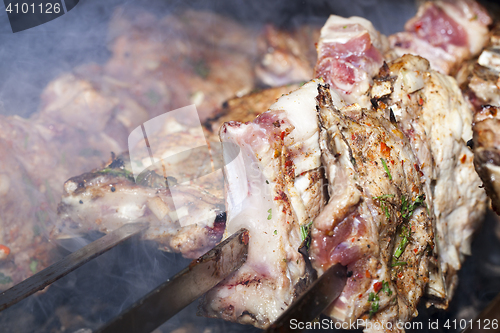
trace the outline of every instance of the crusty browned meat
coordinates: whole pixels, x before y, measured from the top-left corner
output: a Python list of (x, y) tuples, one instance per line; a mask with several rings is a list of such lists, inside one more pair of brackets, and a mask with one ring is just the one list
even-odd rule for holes
[(496, 213), (500, 215), (500, 107), (496, 106), (484, 106), (481, 111), (477, 112), (474, 117), (473, 132), (474, 160), (474, 164), (477, 171), (483, 182), (485, 190), (492, 201), (492, 206)]
[[(152, 170), (135, 179), (131, 171), (128, 153), (115, 158), (103, 168), (71, 178), (65, 182), (62, 200), (58, 207), (59, 218), (50, 237), (55, 238), (84, 234), (94, 229), (106, 233), (114, 230), (129, 222), (149, 222), (150, 226), (142, 237), (156, 242), (161, 250), (180, 252), (186, 257), (195, 258), (212, 248), (222, 238), (225, 222), (225, 213), (222, 199), (193, 184), (176, 184), (173, 180), (168, 181), (156, 170)], [(195, 158), (202, 158), (199, 153)]]
[(298, 88), (299, 84), (291, 84), (289, 85), (264, 89), (244, 95), (244, 96), (232, 98), (226, 101), (220, 109), (216, 111), (214, 116), (206, 120), (204, 123), (208, 135), (209, 141), (219, 141), (219, 130), (223, 123), (230, 121), (248, 122), (253, 120), (260, 114), (268, 110), (271, 105), (275, 103), (278, 98)]
[(330, 200), (325, 208), (314, 221), (310, 254), (313, 259), (313, 264), (320, 274), (333, 264), (340, 263), (350, 270), (350, 277), (341, 295), (326, 312), (333, 318), (350, 323), (365, 314), (373, 323), (377, 322), (386, 327), (389, 322), (395, 327), (397, 321), (408, 321), (417, 315), (416, 307), (423, 294), (428, 281), (428, 264), (434, 236), (432, 222), (425, 208), (426, 202), (416, 159), (408, 141), (397, 128), (382, 116), (356, 106), (339, 109), (332, 104), (329, 87), (319, 85), (318, 108), (321, 130), (320, 143), (322, 154), (322, 163), (326, 170)]
[(446, 308), (458, 282), (457, 272), (466, 256), (470, 254), (472, 236), (482, 220), (486, 207), (486, 197), (484, 191), (480, 188), (481, 182), (474, 170), (472, 151), (467, 147), (467, 141), (472, 138), (472, 109), (464, 99), (456, 81), (451, 77), (439, 73), (430, 69), (428, 60), (412, 55), (405, 55), (383, 68), (372, 90), (373, 102), (385, 117), (395, 122), (408, 139), (417, 158), (418, 167), (421, 171), (424, 184), (424, 192), (429, 200), (428, 205), (431, 215), (435, 220), (436, 249), (437, 261), (432, 263), (428, 293), (434, 297), (432, 303)]

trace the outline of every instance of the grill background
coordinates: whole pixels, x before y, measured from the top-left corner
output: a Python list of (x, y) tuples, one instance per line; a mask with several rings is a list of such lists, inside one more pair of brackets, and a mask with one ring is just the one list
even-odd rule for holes
[[(88, 0), (81, 0), (75, 9), (55, 20), (29, 30), (12, 34), (5, 11), (0, 16), (0, 114), (15, 115), (26, 117), (38, 110), (40, 93), (51, 80), (81, 64), (92, 62), (103, 64), (110, 55), (107, 45), (106, 33), (108, 21), (115, 7), (121, 5), (144, 8), (161, 16), (187, 7), (213, 10), (236, 19), (244, 24), (261, 25), (267, 22), (280, 26), (292, 26), (301, 22), (324, 22), (330, 13), (345, 16), (357, 15), (371, 20), (377, 29), (386, 34), (402, 30), (404, 24), (416, 11), (416, 3), (408, 0), (384, 0), (316, 1), (282, 0), (270, 2), (263, 1), (223, 0), (204, 1)], [(126, 307), (170, 276), (187, 265), (189, 261), (178, 255), (158, 251), (153, 243), (133, 239), (92, 261), (52, 285), (46, 292), (35, 295), (0, 313), (0, 332), (75, 332), (81, 329), (94, 329), (118, 314)], [(446, 319), (472, 319), (500, 290), (500, 225), (493, 213), (489, 215), (473, 243), (473, 257), (468, 259), (460, 273), (460, 285), (448, 312), (420, 307), (420, 315), (415, 321), (422, 322), (425, 332), (429, 321), (439, 320), (439, 332), (449, 331), (442, 326)], [(160, 332), (259, 332), (255, 328), (195, 316), (197, 304), (192, 304), (160, 328)], [(99, 233), (93, 233), (84, 239), (64, 243), (65, 248), (74, 249), (98, 237)], [(62, 246), (54, 255), (62, 256), (68, 253)], [(495, 3), (489, 0), (488, 5)]]

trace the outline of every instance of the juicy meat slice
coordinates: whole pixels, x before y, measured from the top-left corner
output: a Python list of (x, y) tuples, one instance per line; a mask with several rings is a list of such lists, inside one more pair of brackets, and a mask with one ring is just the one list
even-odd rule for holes
[(365, 95), (369, 89), (372, 78), (376, 75), (384, 60), (382, 55), (385, 51), (387, 44), (386, 38), (378, 32), (368, 20), (358, 17), (345, 18), (335, 15), (331, 15), (321, 30), (321, 35), (317, 45), (318, 59), (315, 69), (315, 78), (321, 77), (335, 89), (341, 93), (343, 98), (349, 103), (357, 103), (365, 107), (369, 107), (369, 100)]
[(408, 53), (418, 55), (428, 59), (433, 69), (446, 74), (452, 73), (465, 60), (473, 57), (479, 53), (487, 43), (488, 37), (488, 26), (492, 21), (485, 9), (473, 0), (461, 0), (457, 1), (429, 1), (420, 6), (416, 16), (408, 21), (405, 26), (405, 31), (390, 36), (389, 40), (392, 50), (393, 59)]
[(230, 99), (224, 103), (222, 107), (216, 111), (213, 117), (206, 120), (203, 124), (209, 141), (215, 142), (219, 141), (219, 131), (222, 124), (230, 121), (249, 122), (254, 120), (258, 115), (268, 110), (270, 106), (276, 102), (278, 98), (299, 88), (299, 84), (291, 84), (283, 86), (264, 89), (260, 91), (250, 93), (243, 96)]
[[(315, 218), (324, 205), (316, 112), (317, 81), (313, 81), (282, 97), (265, 112), (249, 123), (229, 122), (224, 124), (220, 132), (222, 142), (234, 144), (239, 148), (239, 155), (224, 167), (225, 176), (227, 215), (226, 236), (245, 226), (250, 232), (249, 251), (246, 263), (236, 272), (205, 295), (200, 308), (204, 315), (257, 326), (263, 328), (272, 323), (292, 302), (307, 280), (305, 260), (299, 251), (302, 241), (300, 228), (306, 225)], [(227, 150), (223, 153), (225, 158), (236, 152)]]
[(458, 282), (457, 273), (466, 255), (470, 255), (470, 247), (473, 234), (482, 220), (486, 207), (486, 195), (480, 187), (481, 181), (474, 170), (473, 154), (466, 144), (472, 137), (472, 111), (469, 104), (465, 101), (454, 78), (431, 70), (428, 61), (417, 56), (405, 55), (382, 69), (379, 77), (375, 79), (372, 96), (379, 111), (388, 119), (392, 119), (409, 140), (418, 161), (418, 167), (421, 171), (430, 212), (435, 220), (436, 248), (434, 249), (438, 259), (432, 266), (428, 293), (435, 298), (435, 304), (446, 308)]
[(222, 198), (214, 196), (201, 188), (190, 184), (177, 184), (152, 171), (147, 171), (135, 180), (131, 172), (128, 153), (115, 158), (102, 169), (71, 178), (64, 184), (64, 192), (58, 208), (59, 221), (51, 233), (52, 238), (82, 234), (94, 229), (106, 233), (114, 230), (127, 223), (136, 222), (150, 222), (150, 228), (141, 236), (145, 239), (157, 241), (161, 250), (179, 252), (188, 257), (197, 257), (213, 247), (221, 238), (224, 230), (225, 216)]
[(270, 24), (266, 26), (259, 40), (258, 45), (261, 55), (255, 69), (256, 76), (259, 81), (264, 84), (273, 87), (288, 84), (309, 81), (313, 74), (313, 69), (316, 62), (316, 56), (315, 43), (318, 39), (320, 34), (320, 27), (308, 24), (304, 24), (290, 31), (288, 30), (280, 30)]
[(477, 171), (483, 182), (486, 191), (492, 202), (492, 206), (496, 213), (500, 215), (500, 107), (496, 106), (484, 106), (481, 111), (476, 113), (474, 117), (473, 132), (474, 156), (474, 164)]
[(329, 87), (320, 85), (318, 99), (319, 120), (321, 125), (320, 145), (328, 183), (329, 201), (325, 208), (314, 221), (310, 254), (313, 259), (313, 265), (320, 274), (333, 264), (340, 263), (348, 267), (350, 277), (341, 295), (325, 313), (339, 321), (353, 322), (365, 314), (372, 322), (378, 322), (386, 326), (389, 321), (395, 327), (398, 320), (405, 322), (417, 315), (416, 307), (428, 282), (429, 247), (433, 247), (433, 231), (431, 219), (423, 206), (425, 198), (415, 158), (408, 141), (400, 131), (388, 121), (373, 112), (363, 110), (357, 106), (351, 106), (339, 110), (331, 101)]

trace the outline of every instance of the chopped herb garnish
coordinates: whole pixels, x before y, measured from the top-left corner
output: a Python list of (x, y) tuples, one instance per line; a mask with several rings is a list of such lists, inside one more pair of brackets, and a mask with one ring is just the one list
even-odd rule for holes
[[(300, 226), (300, 232), (301, 240), (302, 242), (307, 239), (308, 235), (309, 235), (310, 229), (313, 223), (313, 221), (311, 221), (307, 224), (302, 226)], [(306, 245), (307, 248), (309, 248), (310, 244), (310, 239), (309, 239)]]
[(391, 267), (394, 267), (407, 265), (407, 262), (403, 261), (393, 261), (393, 264), (392, 262)]
[(269, 182), (270, 181), (266, 180), (266, 184), (269, 184)]
[(389, 178), (389, 180), (392, 180), (392, 176), (388, 167), (386, 163), (385, 159), (381, 158), (381, 161), (385, 171), (387, 174)]
[(382, 286), (381, 290), (390, 296), (391, 294), (392, 296), (392, 291), (389, 286), (389, 283), (386, 281), (382, 281)]
[[(369, 298), (368, 299), (371, 303), (371, 308), (369, 312), (370, 318), (372, 318), (375, 313), (379, 310), (379, 303), (380, 299), (379, 294), (381, 290), (390, 296), (392, 295), (392, 291), (389, 286), (388, 282), (383, 280), (380, 287), (380, 283), (377, 283), (374, 286), (375, 290), (379, 289), (376, 293), (372, 292), (369, 294)], [(378, 284), (378, 288), (375, 286)]]
[(406, 226), (402, 226), (402, 231), (400, 235), (402, 237), (401, 241), (396, 250), (394, 254), (394, 256), (397, 260), (400, 257), (406, 248), (409, 242), (410, 232), (410, 231)]
[[(419, 195), (412, 203), (407, 199), (405, 195), (401, 195), (401, 215), (403, 219), (408, 220), (411, 216), (416, 208), (424, 204), (425, 195)], [(411, 224), (409, 227), (403, 226), (402, 231), (400, 235), (401, 236), (401, 240), (394, 254), (394, 258), (398, 259), (402, 255), (406, 248), (409, 243), (409, 240), (411, 236)], [(399, 262), (399, 264), (392, 266), (398, 266), (405, 265), (407, 262)]]
[(135, 181), (135, 180), (131, 172), (123, 168), (108, 168), (110, 167), (97, 171), (97, 173), (102, 174), (109, 174), (114, 176), (127, 178), (130, 180)]
[(406, 219), (410, 217), (415, 209), (424, 203), (425, 197), (425, 195), (421, 195), (417, 196), (417, 197), (413, 203), (409, 202), (405, 195), (402, 195), (401, 200), (401, 213), (403, 218)]
[(388, 198), (391, 198), (395, 196), (396, 195), (390, 194), (386, 194), (372, 198), (375, 200), (379, 200), (381, 204), (380, 206), (384, 212), (388, 220), (390, 219), (390, 213), (387, 204), (389, 203), (385, 200)]
[(32, 260), (29, 267), (32, 273), (35, 274), (37, 271), (38, 261), (34, 260)]
[(346, 29), (347, 27), (347, 25), (343, 26), (343, 29)]
[(12, 282), (12, 278), (9, 276), (3, 275), (5, 274), (0, 272), (0, 284), (7, 284)]
[(369, 315), (371, 319), (375, 313), (379, 310), (379, 301), (380, 299), (378, 295), (372, 292), (369, 295), (369, 299), (368, 299), (371, 303), (371, 308), (369, 312)]
[(312, 221), (307, 224), (302, 226), (300, 226), (300, 229), (301, 241), (304, 241), (308, 236), (310, 229), (312, 225), (313, 221)]
[(383, 194), (385, 195), (376, 196), (378, 197), (373, 197), (374, 200), (382, 200), (384, 199), (396, 197), (395, 196), (394, 194)]
[(274, 235), (277, 235), (277, 230), (274, 230)]
[(272, 209), (270, 209), (267, 211), (269, 214), (267, 218), (267, 220), (271, 220), (272, 218)]

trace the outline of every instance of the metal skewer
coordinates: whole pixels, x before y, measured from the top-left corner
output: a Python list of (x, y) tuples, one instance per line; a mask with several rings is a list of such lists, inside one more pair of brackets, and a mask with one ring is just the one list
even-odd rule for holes
[(102, 254), (131, 237), (147, 229), (149, 225), (148, 223), (129, 223), (70, 254), (61, 260), (39, 272), (0, 294), (0, 311), (1, 311), (15, 304), (25, 298), (44, 288), (94, 258)]

